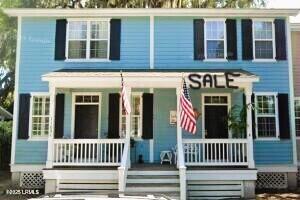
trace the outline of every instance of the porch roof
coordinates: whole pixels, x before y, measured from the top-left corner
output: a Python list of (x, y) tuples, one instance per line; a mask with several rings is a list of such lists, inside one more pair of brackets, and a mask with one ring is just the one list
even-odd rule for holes
[(191, 68), (183, 69), (152, 69), (148, 68), (144, 69), (122, 69), (84, 68), (63, 68), (43, 75), (42, 78), (43, 81), (47, 81), (51, 84), (56, 87), (99, 87), (100, 85), (103, 87), (120, 87), (120, 72), (122, 71), (125, 80), (127, 85), (134, 87), (164, 87), (168, 88), (172, 87), (177, 87), (181, 85), (182, 76), (185, 76), (191, 73), (202, 75), (207, 74), (215, 75), (220, 79), (220, 83), (225, 82), (221, 78), (225, 76), (225, 73), (234, 73), (240, 75), (237, 77), (232, 77), (237, 85), (243, 84), (247, 84), (259, 81), (259, 77), (251, 72), (241, 69), (189, 69)]

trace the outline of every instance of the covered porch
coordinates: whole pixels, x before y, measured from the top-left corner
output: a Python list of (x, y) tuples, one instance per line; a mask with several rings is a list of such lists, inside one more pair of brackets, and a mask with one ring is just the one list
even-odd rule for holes
[[(146, 115), (147, 120), (143, 119), (143, 115), (129, 116), (122, 115), (121, 109), (112, 109), (110, 105), (113, 99), (111, 94), (117, 94), (120, 90), (120, 70), (102, 70), (64, 69), (44, 75), (42, 79), (49, 82), (50, 102), (50, 118), (51, 123), (48, 141), (48, 151), (47, 168), (67, 166), (116, 166), (126, 171), (132, 163), (139, 163), (142, 158), (142, 163), (160, 163), (160, 152), (168, 150), (172, 152), (172, 163), (183, 169), (187, 166), (240, 166), (254, 168), (253, 154), (251, 106), (247, 110), (247, 125), (244, 133), (236, 133), (228, 128), (227, 117), (233, 106), (237, 105), (241, 107), (251, 104), (252, 83), (258, 81), (258, 77), (242, 70), (123, 70), (124, 81), (126, 85), (128, 95), (138, 94), (141, 98), (140, 102), (132, 102), (139, 105), (143, 104), (144, 94), (152, 94), (152, 118)], [(196, 74), (202, 77), (208, 74), (217, 79), (218, 83), (208, 81), (206, 86), (199, 89), (190, 89), (190, 95), (198, 117), (197, 122), (197, 133), (194, 135), (184, 132), (176, 121), (179, 121), (179, 100), (181, 93), (182, 76), (187, 77), (191, 74)], [(60, 94), (64, 94), (63, 116), (64, 120), (63, 124), (59, 124), (57, 118), (61, 118), (57, 107), (61, 106)], [(152, 121), (152, 135), (144, 134), (141, 126), (145, 125), (145, 121)], [(111, 115), (116, 115), (120, 118), (117, 123), (108, 123), (114, 119)], [(232, 80), (228, 88), (225, 75)], [(188, 84), (196, 85), (196, 83), (186, 78)], [(151, 113), (151, 109), (141, 109), (140, 111), (146, 111)], [(57, 129), (60, 129), (62, 133), (57, 137)], [(229, 74), (239, 74), (239, 76), (233, 76)]]

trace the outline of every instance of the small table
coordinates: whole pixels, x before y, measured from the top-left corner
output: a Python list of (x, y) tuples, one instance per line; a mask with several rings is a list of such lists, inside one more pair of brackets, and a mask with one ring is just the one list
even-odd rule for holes
[(161, 151), (160, 156), (161, 160), (161, 164), (165, 161), (170, 162), (168, 163), (172, 164), (172, 152), (170, 151)]

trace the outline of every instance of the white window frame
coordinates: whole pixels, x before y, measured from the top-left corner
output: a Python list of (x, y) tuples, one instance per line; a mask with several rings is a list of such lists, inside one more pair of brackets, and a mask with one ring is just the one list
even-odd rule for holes
[[(296, 139), (298, 139), (299, 141), (300, 137), (300, 136), (297, 136), (296, 125), (296, 119), (300, 119), (300, 117), (296, 117), (296, 106), (294, 111), (295, 113), (295, 131)], [(296, 101), (300, 101), (300, 97), (294, 97), (294, 102), (295, 100), (294, 104)]]
[[(50, 93), (46, 92), (32, 92), (34, 93), (30, 93), (30, 103), (29, 120), (29, 135), (28, 140), (40, 141), (44, 141), (48, 140), (48, 136), (33, 136), (32, 133), (32, 123), (33, 111), (32, 113), (33, 107), (33, 98), (36, 97), (49, 97), (50, 100)], [(52, 118), (51, 120), (50, 112), (50, 108), (49, 109), (49, 135), (50, 133), (50, 125)], [(40, 116), (43, 117), (45, 116)], [(50, 103), (49, 106), (50, 107)]]
[[(275, 40), (275, 28), (274, 19), (266, 18), (255, 18), (253, 19), (252, 20), (252, 35), (253, 53), (253, 62), (276, 62), (276, 57)], [(255, 47), (255, 41), (272, 41), (273, 58), (256, 58)], [(255, 39), (255, 22), (271, 22), (272, 24), (272, 39)]]
[[(66, 60), (64, 61), (69, 62), (79, 62), (77, 61), (84, 62), (109, 62), (110, 54), (110, 22), (111, 18), (92, 19), (92, 18), (87, 19), (81, 18), (70, 18), (68, 19), (67, 20), (66, 40), (66, 48), (65, 50)], [(69, 58), (68, 52), (69, 48), (69, 22), (87, 22), (87, 29), (86, 48), (86, 58)], [(107, 22), (108, 37), (107, 38), (107, 58), (90, 58), (90, 42), (92, 41), (91, 38), (91, 22)]]
[[(227, 58), (227, 36), (226, 23), (226, 19), (224, 18), (204, 18), (204, 54), (205, 58), (204, 61), (220, 62), (224, 62), (228, 61)], [(224, 45), (224, 58), (207, 58), (207, 40), (213, 40), (211, 39), (207, 39), (206, 32), (206, 28), (207, 22), (213, 22), (215, 21), (219, 21), (224, 23), (224, 39), (223, 37)], [(222, 41), (222, 39), (216, 39), (212, 41)]]
[[(256, 92), (254, 93), (255, 97), (255, 101), (254, 99), (255, 105), (255, 122), (256, 126), (255, 128), (256, 140), (280, 140), (279, 137), (279, 124), (278, 107), (278, 93), (276, 92)], [(275, 107), (275, 114), (274, 114), (270, 115), (266, 114), (260, 114), (259, 117), (274, 117), (274, 115), (275, 115), (276, 133), (277, 134), (273, 137), (262, 137), (258, 135), (258, 113), (257, 109), (258, 107), (257, 100), (257, 96), (274, 96), (275, 98), (274, 97), (275, 103), (274, 101)]]
[[(133, 106), (133, 97), (135, 96), (139, 96), (140, 98), (140, 120), (141, 118), (138, 132), (138, 136), (137, 137), (133, 137), (131, 131), (132, 133), (132, 119), (133, 117), (131, 112), (130, 117), (131, 117), (130, 132), (130, 137), (136, 139), (142, 139), (143, 132), (142, 134), (143, 126), (143, 93), (141, 92), (132, 92), (131, 95), (130, 104), (131, 102), (131, 109), (133, 113), (132, 104)], [(122, 114), (122, 101), (120, 98), (119, 111), (119, 134), (121, 137), (122, 125), (122, 117), (125, 117)]]

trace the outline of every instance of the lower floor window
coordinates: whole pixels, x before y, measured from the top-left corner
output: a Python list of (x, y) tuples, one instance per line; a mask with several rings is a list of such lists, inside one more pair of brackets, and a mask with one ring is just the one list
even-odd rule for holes
[(46, 95), (42, 96), (32, 96), (31, 99), (31, 138), (44, 138), (48, 136), (49, 130), (49, 117), (50, 119), (49, 113), (50, 97)]
[[(131, 137), (139, 138), (142, 137), (142, 94), (140, 93), (133, 93), (131, 99), (131, 124), (130, 133)], [(120, 135), (121, 137), (125, 137), (126, 129), (126, 117), (124, 109), (122, 107), (122, 103), (121, 105), (121, 118)]]
[(299, 137), (300, 137), (300, 98), (297, 98), (295, 101), (295, 120), (296, 132), (296, 136)]
[(256, 119), (257, 137), (260, 138), (276, 138), (278, 134), (277, 117), (277, 112), (278, 114), (277, 107), (277, 95), (275, 94), (266, 94), (268, 95), (260, 94), (256, 94), (255, 108), (256, 112)]

